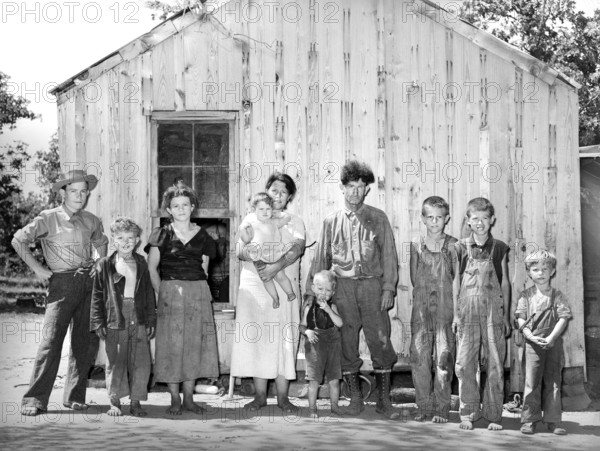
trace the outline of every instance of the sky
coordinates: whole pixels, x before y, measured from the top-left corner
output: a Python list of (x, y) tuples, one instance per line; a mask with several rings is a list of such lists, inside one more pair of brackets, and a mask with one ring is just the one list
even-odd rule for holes
[[(30, 101), (28, 108), (41, 117), (35, 120), (18, 120), (16, 130), (10, 131), (5, 128), (0, 136), (0, 146), (19, 139), (29, 144), (28, 152), (33, 155), (37, 150), (46, 149), (53, 133), (57, 130), (57, 111), (55, 98), (49, 93), (51, 89), (159, 24), (159, 20), (152, 20), (150, 10), (144, 7), (144, 2), (140, 0), (56, 1), (37, 1), (29, 0), (9, 1), (1, 0), (0, 5), (0, 70), (11, 77), (9, 91)], [(31, 176), (24, 175), (26, 192), (36, 188)]]
[[(24, 97), (30, 101), (29, 108), (41, 117), (33, 121), (20, 119), (14, 131), (5, 130), (0, 137), (0, 146), (19, 139), (29, 144), (29, 154), (48, 147), (48, 142), (57, 128), (57, 117), (56, 102), (49, 90), (156, 26), (160, 22), (151, 18), (152, 11), (146, 8), (143, 0), (106, 0), (90, 1), (86, 0), (42, 1), (29, 0), (11, 1), (1, 0), (0, 5), (0, 70), (11, 77), (9, 88), (14, 94)], [(600, 8), (600, 0), (577, 0), (577, 7), (590, 15), (595, 8)], [(26, 192), (36, 188), (32, 177), (24, 177)]]

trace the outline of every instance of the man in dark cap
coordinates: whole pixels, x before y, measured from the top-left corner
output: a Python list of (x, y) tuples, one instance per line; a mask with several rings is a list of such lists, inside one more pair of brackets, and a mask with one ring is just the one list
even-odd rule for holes
[[(61, 206), (43, 211), (30, 223), (17, 232), (12, 241), (15, 251), (40, 279), (49, 281), (43, 330), (28, 391), (23, 397), (21, 411), (23, 415), (34, 416), (46, 411), (59, 366), (64, 338), (71, 322), (71, 347), (67, 379), (65, 384), (63, 403), (65, 407), (80, 410), (87, 408), (85, 401), (88, 373), (94, 362), (98, 348), (98, 340), (94, 333), (90, 333), (90, 308), (95, 259), (106, 255), (108, 241), (99, 218), (84, 210), (89, 192), (97, 185), (99, 179), (81, 170), (73, 170), (63, 174), (51, 189), (61, 194), (63, 201)], [(36, 240), (40, 240), (48, 269), (38, 262), (29, 248)]]

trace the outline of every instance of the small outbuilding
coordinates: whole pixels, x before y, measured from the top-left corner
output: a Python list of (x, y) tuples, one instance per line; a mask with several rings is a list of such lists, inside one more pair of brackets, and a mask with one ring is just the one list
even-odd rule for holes
[[(116, 215), (128, 215), (143, 226), (145, 235), (161, 223), (160, 194), (179, 176), (199, 193), (198, 221), (226, 226), (231, 241), (246, 209), (248, 196), (262, 190), (272, 171), (284, 171), (296, 179), (300, 188), (291, 208), (305, 220), (309, 244), (317, 238), (323, 218), (344, 201), (338, 188), (340, 168), (351, 157), (370, 163), (377, 177), (366, 202), (385, 210), (392, 222), (400, 264), (400, 278), (396, 305), (392, 311), (393, 341), (401, 366), (409, 364), (411, 292), (409, 276), (409, 242), (424, 230), (420, 219), (422, 199), (435, 194), (450, 201), (452, 218), (447, 231), (455, 236), (463, 236), (465, 206), (472, 197), (488, 196), (497, 208), (493, 235), (511, 245), (510, 268), (514, 299), (527, 283), (523, 262), (526, 253), (541, 246), (556, 252), (559, 262), (554, 283), (568, 296), (574, 316), (565, 334), (566, 367), (585, 367), (578, 145), (578, 84), (549, 66), (459, 19), (456, 12), (426, 0), (336, 0), (327, 2), (287, 0), (265, 1), (234, 0), (214, 2), (175, 15), (57, 87), (60, 156), (63, 166), (85, 168), (101, 177), (90, 198), (88, 208), (108, 224)], [(229, 300), (235, 306), (239, 264), (231, 252)], [(517, 392), (520, 378), (519, 350), (513, 346), (511, 382)], [(310, 247), (303, 263), (304, 276), (309, 268)]]

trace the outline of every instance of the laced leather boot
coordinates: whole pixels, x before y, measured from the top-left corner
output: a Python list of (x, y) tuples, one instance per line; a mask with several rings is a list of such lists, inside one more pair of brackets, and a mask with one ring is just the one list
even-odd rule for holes
[(399, 418), (400, 416), (399, 412), (395, 409), (394, 409), (390, 400), (390, 396), (391, 370), (386, 370), (388, 371), (375, 372), (376, 385), (378, 390), (378, 400), (376, 404), (376, 412), (385, 416), (386, 418), (394, 420)]
[(348, 407), (344, 409), (344, 414), (350, 416), (356, 416), (360, 414), (365, 408), (361, 390), (360, 391), (359, 377), (359, 373), (352, 373), (344, 375), (350, 391), (351, 397), (350, 403)]

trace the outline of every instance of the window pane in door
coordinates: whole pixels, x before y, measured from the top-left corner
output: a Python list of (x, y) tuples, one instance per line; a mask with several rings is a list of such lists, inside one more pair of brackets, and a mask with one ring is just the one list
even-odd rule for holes
[(223, 166), (227, 166), (229, 161), (229, 131), (228, 124), (200, 124), (196, 123), (194, 126), (194, 160), (196, 166), (214, 165)]
[(159, 207), (162, 203), (162, 196), (168, 187), (174, 184), (174, 180), (179, 177), (182, 177), (184, 182), (186, 186), (192, 187), (192, 167), (161, 167), (158, 172), (159, 176), (158, 187), (159, 203)]
[(192, 166), (192, 151), (193, 147), (192, 138), (192, 124), (188, 123), (161, 123), (158, 127), (158, 166), (188, 165)]
[(195, 167), (195, 190), (198, 196), (199, 208), (212, 209), (229, 209), (229, 203), (228, 172), (228, 167), (211, 166)]

